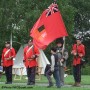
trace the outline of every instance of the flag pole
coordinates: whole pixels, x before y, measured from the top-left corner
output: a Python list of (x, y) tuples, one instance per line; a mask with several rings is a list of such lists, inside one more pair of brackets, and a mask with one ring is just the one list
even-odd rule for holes
[[(65, 35), (63, 38), (63, 42), (62, 53), (62, 58), (63, 58), (65, 47)], [(63, 64), (60, 60), (60, 65), (63, 66)]]
[(65, 47), (65, 35), (63, 38), (64, 44), (63, 42), (62, 54), (64, 53)]
[(54, 0), (54, 2), (55, 4), (57, 0)]
[(11, 49), (12, 47), (12, 31), (11, 29), (11, 34), (10, 39)]

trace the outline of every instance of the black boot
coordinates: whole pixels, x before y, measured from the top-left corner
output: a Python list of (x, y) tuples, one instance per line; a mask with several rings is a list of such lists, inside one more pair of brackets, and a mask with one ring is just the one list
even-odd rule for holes
[(27, 85), (30, 85), (30, 77), (28, 77), (28, 80)]
[(12, 82), (7, 82), (4, 84), (12, 84)]
[(35, 85), (35, 82), (30, 82), (30, 85)]
[(53, 86), (53, 83), (51, 83), (46, 87), (49, 88)]

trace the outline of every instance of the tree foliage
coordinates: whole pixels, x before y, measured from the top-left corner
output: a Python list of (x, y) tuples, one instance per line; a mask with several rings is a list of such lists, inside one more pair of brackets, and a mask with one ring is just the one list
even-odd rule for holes
[[(25, 44), (28, 39), (30, 38), (29, 33), (29, 32), (36, 21), (39, 18), (40, 14), (55, 0), (0, 0), (0, 55), (2, 50), (2, 49), (4, 46), (4, 42), (8, 40), (9, 42), (10, 38), (11, 32), (13, 33), (13, 41), (18, 42), (22, 43), (20, 44)], [(81, 30), (83, 29), (86, 30), (90, 30), (90, 26), (89, 28), (90, 22), (90, 0), (61, 0), (57, 0), (57, 3), (59, 7), (61, 13), (67, 30), (69, 35), (66, 40), (67, 42), (66, 41), (69, 51), (71, 47), (69, 44), (72, 44), (73, 40), (73, 32), (74, 34), (76, 29)], [(53, 43), (49, 45), (49, 46), (46, 50), (46, 54), (49, 53), (50, 47), (54, 45), (56, 43)], [(13, 43), (13, 46), (17, 49), (18, 49), (20, 45), (16, 43)]]

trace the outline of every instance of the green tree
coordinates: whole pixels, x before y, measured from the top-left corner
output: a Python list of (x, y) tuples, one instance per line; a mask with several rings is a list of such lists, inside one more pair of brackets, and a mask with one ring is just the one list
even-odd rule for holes
[[(29, 38), (30, 38), (29, 33), (29, 32), (38, 18), (39, 18), (40, 14), (54, 1), (52, 0), (0, 0), (0, 55), (3, 47), (4, 47), (4, 43), (6, 40), (10, 40), (11, 31), (13, 34), (13, 41), (20, 42), (22, 44), (26, 43)], [(57, 3), (59, 7), (61, 13), (64, 21), (65, 23), (66, 28), (69, 35), (66, 39), (66, 44), (68, 48), (69, 52), (71, 48), (71, 44), (73, 43), (73, 34), (76, 29), (77, 28), (81, 27), (80, 28), (79, 30), (81, 30), (85, 28), (85, 30), (89, 30), (90, 29), (89, 24), (90, 26), (90, 22), (88, 22), (90, 18), (90, 12), (89, 7), (90, 1), (88, 0), (57, 0)], [(45, 51), (48, 57), (50, 57), (49, 51), (50, 53), (50, 47), (55, 45), (55, 42), (52, 42)], [(13, 43), (13, 45), (18, 51), (18, 49), (20, 46), (19, 44), (15, 43)], [(78, 24), (78, 21), (80, 21), (80, 24)], [(71, 62), (71, 58), (69, 61)]]

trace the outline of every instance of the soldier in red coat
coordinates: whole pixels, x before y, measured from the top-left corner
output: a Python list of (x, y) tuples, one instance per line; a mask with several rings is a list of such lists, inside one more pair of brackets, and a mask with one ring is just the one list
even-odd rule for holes
[(13, 59), (14, 59), (16, 54), (15, 53), (15, 49), (13, 48), (11, 48), (10, 42), (6, 42), (5, 44), (5, 48), (3, 49), (2, 56), (2, 64), (5, 69), (6, 80), (6, 84), (12, 84), (12, 73)]
[(73, 45), (71, 54), (74, 56), (73, 61), (73, 74), (75, 82), (76, 83), (72, 86), (80, 86), (81, 78), (81, 61), (82, 59), (85, 55), (85, 46), (81, 43), (81, 39), (77, 39), (76, 42), (77, 43)]
[(39, 54), (39, 50), (34, 46), (32, 40), (30, 40), (29, 39), (28, 44), (24, 49), (24, 63), (27, 69), (27, 73), (28, 81), (27, 85), (34, 85), (35, 83), (35, 71), (36, 73), (35, 69), (36, 71), (37, 61), (36, 60)]

